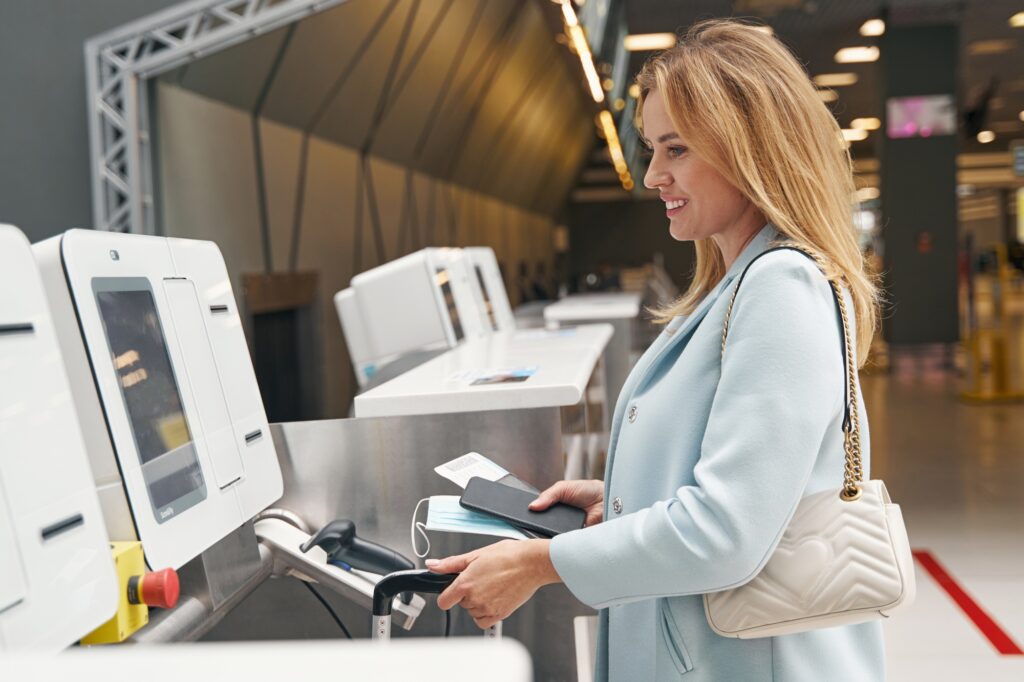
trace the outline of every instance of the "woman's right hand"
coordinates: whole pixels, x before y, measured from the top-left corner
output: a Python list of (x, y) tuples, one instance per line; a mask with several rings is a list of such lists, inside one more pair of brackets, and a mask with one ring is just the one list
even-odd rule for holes
[(528, 507), (533, 511), (543, 511), (557, 502), (563, 503), (583, 509), (586, 513), (585, 526), (591, 526), (600, 523), (603, 519), (604, 483), (599, 480), (564, 480), (558, 482), (542, 492)]

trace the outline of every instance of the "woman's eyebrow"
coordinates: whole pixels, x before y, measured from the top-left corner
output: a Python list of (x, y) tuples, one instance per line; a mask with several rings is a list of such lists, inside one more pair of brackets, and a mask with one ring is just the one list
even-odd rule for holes
[(671, 140), (680, 138), (676, 132), (670, 132), (665, 134), (658, 137), (657, 140), (658, 143), (663, 143)]

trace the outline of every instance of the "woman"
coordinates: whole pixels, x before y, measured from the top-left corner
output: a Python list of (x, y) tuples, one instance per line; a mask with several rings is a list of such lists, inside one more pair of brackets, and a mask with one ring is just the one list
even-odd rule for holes
[(841, 485), (843, 377), (840, 332), (829, 283), (813, 261), (791, 250), (769, 254), (751, 267), (731, 313), (728, 345), (722, 354), (722, 327), (735, 279), (756, 256), (773, 244), (787, 240), (820, 253), (831, 277), (841, 279), (856, 313), (854, 330), (859, 357), (865, 356), (875, 325), (876, 292), (865, 270), (851, 223), (853, 188), (850, 162), (837, 125), (796, 60), (776, 39), (735, 21), (709, 21), (694, 26), (678, 46), (652, 59), (637, 77), (641, 90), (638, 126), (654, 154), (644, 182), (665, 200), (670, 232), (676, 240), (695, 242), (698, 261), (689, 291), (662, 315), (668, 326), (631, 372), (616, 405), (605, 481), (562, 481), (542, 493), (532, 507), (540, 510), (559, 500), (587, 510), (587, 527), (549, 540), (507, 541), (465, 555), (427, 563), (433, 571), (462, 573), (437, 601), (444, 609), (460, 603), (482, 628), (506, 617), (543, 585), (562, 581), (582, 601), (601, 610), (597, 668), (599, 679), (626, 680), (742, 680), (875, 680), (884, 678), (882, 634), (878, 622), (771, 638), (740, 640), (719, 637), (708, 627), (700, 595), (737, 586), (753, 578), (769, 557), (802, 496)]

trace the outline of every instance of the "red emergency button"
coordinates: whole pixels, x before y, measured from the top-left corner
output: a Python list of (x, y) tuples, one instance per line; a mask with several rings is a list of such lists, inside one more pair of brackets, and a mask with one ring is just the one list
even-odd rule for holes
[(133, 576), (128, 583), (128, 594), (129, 602), (135, 604), (142, 603), (152, 607), (167, 608), (173, 608), (177, 603), (180, 593), (180, 585), (176, 571), (170, 567), (159, 571), (148, 573), (143, 576)]

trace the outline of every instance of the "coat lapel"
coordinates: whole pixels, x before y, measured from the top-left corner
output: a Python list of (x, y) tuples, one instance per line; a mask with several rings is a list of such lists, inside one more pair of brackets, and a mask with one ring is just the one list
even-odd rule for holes
[(635, 386), (634, 393), (644, 388), (651, 374), (659, 365), (664, 355), (689, 336), (704, 318), (723, 293), (730, 290), (730, 285), (734, 280), (756, 256), (765, 251), (779, 235), (771, 224), (766, 224), (744, 249), (716, 287), (710, 291), (694, 310), (677, 325), (669, 323), (676, 327), (671, 338), (662, 348), (652, 362), (648, 364), (644, 373)]
[(735, 261), (720, 283), (706, 296), (692, 313), (684, 318), (677, 318), (669, 323), (667, 330), (672, 331), (672, 336), (647, 366), (628, 394), (623, 394), (620, 401), (614, 407), (611, 429), (609, 454), (605, 472), (605, 518), (607, 518), (609, 499), (608, 494), (616, 451), (617, 442), (623, 416), (629, 403), (639, 390), (644, 388), (652, 373), (660, 364), (666, 353), (687, 337), (704, 318), (723, 292), (730, 290), (730, 285), (755, 257), (770, 247), (773, 242), (778, 239), (779, 234), (771, 224), (766, 224)]

